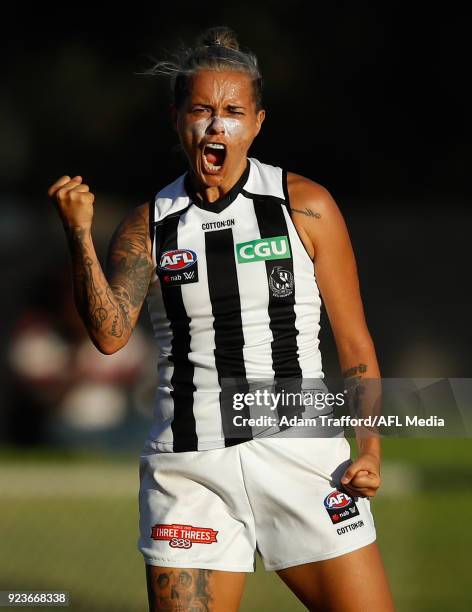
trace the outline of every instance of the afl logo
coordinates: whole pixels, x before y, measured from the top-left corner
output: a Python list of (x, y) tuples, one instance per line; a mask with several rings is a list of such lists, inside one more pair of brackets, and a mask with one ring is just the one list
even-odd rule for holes
[(337, 524), (343, 521), (348, 520), (355, 516), (359, 516), (359, 511), (353, 498), (347, 494), (338, 490), (335, 490), (326, 496), (324, 500), (324, 505), (332, 523)]
[(169, 250), (162, 253), (159, 263), (159, 266), (161, 270), (169, 272), (175, 272), (183, 270), (193, 265), (197, 260), (197, 256), (195, 252), (189, 249), (177, 249), (173, 250)]
[(338, 491), (334, 491), (327, 496), (324, 501), (324, 504), (327, 509), (342, 509), (348, 506), (352, 503), (352, 498), (346, 494), (342, 492)]

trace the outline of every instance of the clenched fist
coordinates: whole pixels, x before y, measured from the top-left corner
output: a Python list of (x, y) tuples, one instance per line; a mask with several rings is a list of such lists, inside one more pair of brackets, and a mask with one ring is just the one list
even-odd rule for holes
[(57, 180), (48, 190), (48, 196), (54, 200), (59, 214), (66, 229), (73, 228), (89, 229), (92, 226), (94, 194), (90, 192), (88, 185), (82, 182), (82, 176), (76, 176), (72, 179), (66, 175)]
[(354, 461), (349, 466), (341, 479), (341, 483), (343, 487), (351, 496), (372, 497), (376, 494), (381, 482), (380, 475), (380, 459), (378, 455), (369, 453), (363, 453)]

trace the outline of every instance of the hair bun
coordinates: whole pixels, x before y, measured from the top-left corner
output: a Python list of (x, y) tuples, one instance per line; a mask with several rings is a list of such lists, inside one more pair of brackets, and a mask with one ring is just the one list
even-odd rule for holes
[(224, 26), (210, 28), (201, 34), (197, 41), (198, 46), (221, 46), (233, 49), (239, 51), (239, 44), (235, 32), (229, 28)]

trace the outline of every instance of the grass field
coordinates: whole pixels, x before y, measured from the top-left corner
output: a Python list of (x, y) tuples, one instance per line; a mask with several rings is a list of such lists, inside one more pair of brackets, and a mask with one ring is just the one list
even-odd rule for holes
[[(92, 612), (147, 611), (143, 563), (137, 548), (137, 461), (124, 458), (30, 454), (21, 458), (14, 453), (4, 451), (0, 456), (0, 590), (13, 589), (66, 590), (70, 592), (71, 610)], [(395, 596), (398, 612), (464, 612), (472, 610), (472, 596), (470, 586), (470, 562), (472, 503), (472, 456), (470, 440), (391, 440), (384, 440), (383, 488), (372, 504), (377, 526), (378, 538)], [(265, 573), (259, 559), (257, 573), (249, 574), (241, 612), (290, 612), (305, 609), (273, 573)]]

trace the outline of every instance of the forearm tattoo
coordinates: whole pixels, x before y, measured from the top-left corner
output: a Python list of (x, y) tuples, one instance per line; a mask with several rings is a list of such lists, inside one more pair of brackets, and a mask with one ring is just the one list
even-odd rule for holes
[(299, 213), (309, 217), (316, 218), (321, 218), (321, 214), (312, 210), (308, 208), (306, 208), (303, 210), (291, 208), (291, 212)]
[(367, 372), (367, 365), (361, 363), (345, 370), (343, 373), (344, 382), (345, 386), (346, 400), (350, 410), (351, 416), (360, 417), (361, 415), (361, 401), (365, 391), (364, 387), (361, 381), (362, 379), (362, 375)]
[(367, 365), (362, 363), (347, 369), (343, 373), (343, 378), (348, 378), (362, 374), (365, 374), (367, 371)]
[(69, 231), (69, 240), (73, 263), (74, 281), (74, 293), (77, 307), (90, 333), (95, 340), (110, 338), (120, 339), (129, 335), (136, 321), (148, 288), (152, 270), (152, 262), (147, 246), (147, 218), (140, 209), (135, 209), (123, 222), (115, 232), (109, 250), (107, 266), (107, 279), (94, 252), (92, 244), (87, 238), (86, 230), (74, 228)]
[[(367, 419), (366, 424), (369, 419), (380, 416), (381, 412), (381, 407), (382, 387), (380, 378), (376, 377), (372, 378), (367, 377), (368, 365), (361, 363), (348, 369), (343, 373), (345, 396), (350, 415), (355, 418)], [(366, 437), (374, 435), (378, 436), (378, 428), (374, 419), (367, 424), (356, 428), (356, 437)]]
[(93, 260), (87, 256), (84, 259), (84, 274), (83, 278), (85, 282), (83, 284), (84, 293), (87, 297), (88, 309), (83, 308), (86, 304), (82, 303), (82, 309), (88, 311), (90, 321), (94, 329), (99, 330), (102, 326), (103, 322), (107, 319), (108, 315), (106, 305), (102, 299), (102, 292), (97, 286), (94, 279), (92, 270), (93, 266)]
[(91, 256), (90, 249), (86, 244), (86, 230), (79, 228), (72, 228), (68, 234), (73, 264), (74, 274), (74, 293), (77, 307), (86, 325), (94, 331), (101, 330), (109, 316), (109, 311), (113, 306), (108, 293), (104, 289), (100, 287), (101, 283), (100, 275), (96, 273), (96, 264)]
[(179, 611), (194, 612), (209, 612), (213, 609), (210, 605), (213, 600), (211, 593), (210, 578), (213, 570), (195, 569), (189, 569), (185, 570), (169, 568), (168, 571), (160, 573), (153, 579), (152, 590), (154, 594), (155, 612), (175, 612)]

